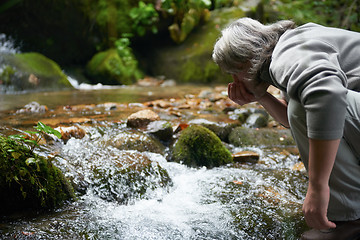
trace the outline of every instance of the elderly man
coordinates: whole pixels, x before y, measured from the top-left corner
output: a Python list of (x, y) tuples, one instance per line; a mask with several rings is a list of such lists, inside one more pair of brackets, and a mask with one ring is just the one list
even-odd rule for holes
[[(228, 85), (229, 98), (240, 105), (257, 101), (278, 121), (286, 127), (290, 127), (309, 177), (309, 183), (303, 206), (303, 211), (307, 224), (313, 229), (303, 234), (301, 239), (357, 239), (360, 235), (360, 92), (360, 33), (309, 23), (298, 27), (291, 21), (281, 21), (266, 26), (251, 18), (240, 18), (223, 30), (221, 36), (214, 46), (213, 59), (223, 71), (232, 75), (234, 81)], [(277, 99), (266, 91), (269, 84), (279, 88), (284, 94), (284, 99)]]

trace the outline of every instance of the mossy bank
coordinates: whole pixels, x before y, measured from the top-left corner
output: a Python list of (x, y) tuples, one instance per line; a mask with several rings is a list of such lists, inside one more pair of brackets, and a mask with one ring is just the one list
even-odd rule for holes
[(64, 201), (74, 198), (74, 192), (72, 187), (59, 169), (52, 164), (50, 160), (35, 154), (28, 148), (19, 144), (13, 140), (0, 135), (0, 190), (1, 194), (0, 203), (0, 214), (9, 214), (26, 209), (49, 209), (60, 206)]

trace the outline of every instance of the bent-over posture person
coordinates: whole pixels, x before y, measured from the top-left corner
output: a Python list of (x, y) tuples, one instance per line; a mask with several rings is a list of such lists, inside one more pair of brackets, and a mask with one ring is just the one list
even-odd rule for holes
[[(273, 117), (283, 125), (290, 128), (309, 176), (309, 182), (306, 196), (303, 205), (303, 211), (306, 222), (313, 229), (302, 234), (302, 239), (355, 239), (360, 238), (360, 76), (360, 33), (309, 23), (298, 27), (291, 21), (281, 21), (266, 26), (251, 18), (240, 18), (224, 29), (213, 50), (213, 59), (223, 71), (232, 75), (234, 81), (228, 85), (228, 98), (241, 105), (255, 101), (259, 102)], [(278, 99), (266, 91), (270, 84), (278, 88), (284, 93), (284, 99)]]

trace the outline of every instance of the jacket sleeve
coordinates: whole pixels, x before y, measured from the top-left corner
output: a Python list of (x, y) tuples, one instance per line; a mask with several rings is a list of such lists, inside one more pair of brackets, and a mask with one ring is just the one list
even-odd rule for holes
[(341, 69), (336, 49), (327, 43), (319, 40), (303, 39), (295, 41), (284, 41), (281, 46), (277, 48), (273, 55), (273, 60), (270, 69), (273, 77), (279, 84), (285, 88), (290, 98), (299, 102), (303, 105), (306, 112), (307, 132), (309, 138), (318, 139), (338, 139), (342, 137), (345, 118), (346, 108), (347, 79), (345, 74)]

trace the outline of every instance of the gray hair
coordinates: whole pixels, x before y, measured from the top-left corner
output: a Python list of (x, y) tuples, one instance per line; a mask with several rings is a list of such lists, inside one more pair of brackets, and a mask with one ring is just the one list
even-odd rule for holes
[(255, 78), (258, 73), (265, 62), (271, 59), (272, 52), (280, 37), (286, 30), (294, 28), (296, 24), (292, 21), (288, 20), (279, 21), (269, 25), (264, 25), (256, 20), (249, 18), (240, 18), (221, 31), (222, 35), (217, 41), (214, 47), (212, 57), (215, 63), (224, 71), (231, 74), (239, 73), (242, 69), (239, 69), (240, 65), (250, 61), (251, 65), (249, 73)]

